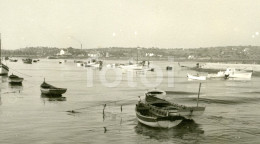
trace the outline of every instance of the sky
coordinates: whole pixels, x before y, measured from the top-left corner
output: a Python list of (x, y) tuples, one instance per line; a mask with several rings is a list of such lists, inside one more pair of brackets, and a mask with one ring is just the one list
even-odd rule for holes
[(69, 47), (80, 48), (81, 43), (84, 49), (90, 48), (111, 47), (148, 47), (171, 48), (192, 48), (222, 46), (251, 45), (260, 45), (260, 0), (0, 0), (0, 32), (2, 35), (2, 49), (16, 49), (34, 46), (43, 46), (64, 48)]

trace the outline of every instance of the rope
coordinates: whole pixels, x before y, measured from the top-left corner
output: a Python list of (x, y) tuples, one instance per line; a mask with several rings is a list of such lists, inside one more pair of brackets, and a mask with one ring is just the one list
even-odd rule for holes
[(131, 99), (133, 98), (137, 98), (136, 97), (137, 96), (132, 97), (124, 99), (117, 100), (115, 101), (111, 101), (107, 103), (103, 104), (104, 103), (96, 105), (92, 106), (91, 106), (80, 108), (75, 109), (70, 111), (65, 111), (68, 112), (72, 112), (73, 113), (77, 111), (75, 110), (81, 110), (90, 108), (99, 106), (104, 105), (105, 105), (118, 102)]
[(8, 68), (16, 72), (29, 77), (33, 77), (32, 76), (22, 73), (10, 67)]

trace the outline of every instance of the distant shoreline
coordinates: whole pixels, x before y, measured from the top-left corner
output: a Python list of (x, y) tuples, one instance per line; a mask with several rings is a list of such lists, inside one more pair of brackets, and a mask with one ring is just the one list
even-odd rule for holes
[[(220, 63), (237, 64), (260, 64), (260, 59), (253, 59), (255, 60), (249, 59), (194, 59), (180, 58), (176, 58), (172, 57), (169, 61), (178, 62), (196, 62), (213, 63)], [(139, 61), (144, 61), (142, 60), (149, 61), (168, 61), (168, 57), (141, 57), (140, 56)], [(100, 57), (97, 59), (106, 60), (136, 60), (136, 58), (130, 57)], [(19, 55), (17, 56), (9, 56), (7, 57), (22, 58), (28, 58), (37, 59), (41, 58), (43, 59), (47, 59), (47, 57), (32, 55)], [(81, 59), (87, 59), (92, 57), (60, 57), (58, 58), (53, 58), (56, 59), (76, 59), (74, 60)], [(4, 58), (7, 55), (3, 55)]]

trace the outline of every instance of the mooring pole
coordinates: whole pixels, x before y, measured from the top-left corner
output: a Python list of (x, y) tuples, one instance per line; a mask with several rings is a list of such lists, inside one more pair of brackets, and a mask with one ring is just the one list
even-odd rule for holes
[(201, 84), (200, 82), (199, 87), (199, 89), (197, 101), (197, 106), (198, 108), (199, 98), (200, 92)]

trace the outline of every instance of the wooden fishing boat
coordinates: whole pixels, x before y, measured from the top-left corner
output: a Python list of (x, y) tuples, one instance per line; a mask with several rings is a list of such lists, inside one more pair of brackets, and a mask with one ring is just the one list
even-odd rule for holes
[(143, 124), (151, 127), (160, 128), (171, 128), (175, 126), (176, 126), (181, 123), (181, 121), (185, 119), (184, 117), (180, 116), (174, 116), (168, 115), (167, 111), (164, 111), (155, 109), (148, 104), (142, 103), (144, 102), (139, 102), (136, 106), (135, 110), (136, 114), (136, 116), (139, 122)]
[(19, 84), (23, 82), (24, 78), (20, 77), (16, 75), (13, 75), (13, 74), (9, 76), (9, 82), (12, 84)]
[(0, 75), (8, 75), (9, 70), (8, 66), (7, 66), (2, 63), (1, 50), (1, 33), (0, 36)]
[(22, 59), (23, 63), (28, 64), (32, 64), (32, 59), (28, 58), (24, 59)]
[(163, 110), (168, 112), (170, 116), (182, 116), (186, 118), (187, 119), (193, 119), (191, 118), (195, 117), (199, 116), (203, 114), (205, 110), (205, 107), (193, 106), (186, 106), (173, 103), (170, 102), (156, 97), (157, 96), (146, 96), (145, 101), (146, 104), (150, 105), (153, 109), (158, 110), (158, 111)]
[(202, 76), (196, 75), (187, 74), (188, 79), (195, 80), (206, 80), (206, 76)]
[(44, 82), (41, 84), (40, 89), (42, 94), (53, 96), (60, 96), (66, 92), (68, 90), (65, 88), (59, 88), (51, 85), (45, 82), (45, 79)]
[(154, 109), (159, 110), (157, 111), (164, 110), (162, 111), (166, 110), (170, 116), (175, 116), (177, 115), (185, 117), (187, 119), (191, 119), (194, 117), (199, 116), (203, 114), (205, 110), (205, 107), (198, 106), (200, 92), (201, 84), (200, 82), (198, 95), (197, 102), (197, 106), (187, 106), (181, 105), (174, 103), (172, 103), (161, 98), (159, 98), (160, 96), (161, 95), (165, 93), (166, 94), (164, 91), (160, 90), (153, 90), (149, 92), (145, 93), (145, 103), (149, 105)]

